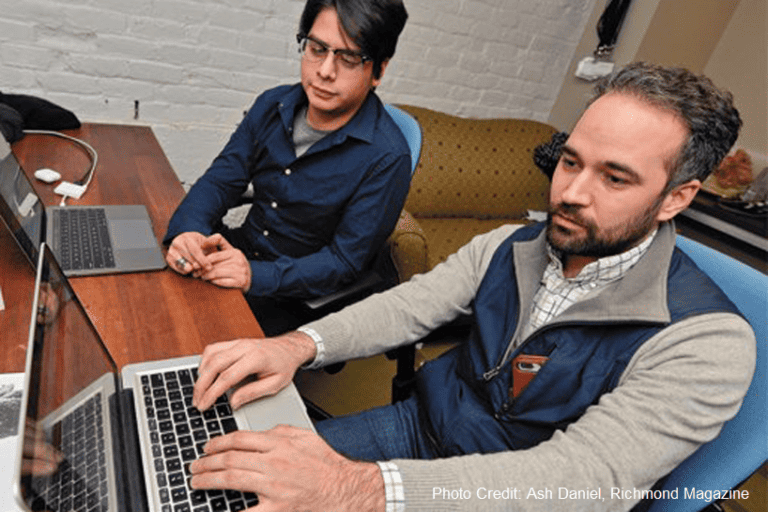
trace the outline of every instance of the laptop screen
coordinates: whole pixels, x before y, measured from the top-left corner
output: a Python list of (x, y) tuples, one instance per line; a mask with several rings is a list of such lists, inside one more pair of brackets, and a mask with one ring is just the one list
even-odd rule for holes
[(11, 150), (10, 145), (0, 136), (0, 216), (11, 231), (24, 252), (33, 264), (37, 263), (38, 247), (43, 240), (44, 212), (43, 205), (28, 179)]
[(20, 429), (23, 435), (17, 462), (18, 498), (31, 510), (60, 510), (62, 500), (71, 500), (62, 504), (79, 510), (83, 502), (74, 502), (75, 494), (55, 495), (53, 488), (62, 489), (62, 477), (84, 492), (79, 499), (99, 502), (104, 498), (91, 487), (98, 481), (92, 475), (107, 471), (106, 466), (112, 463), (111, 457), (88, 453), (87, 448), (95, 446), (111, 450), (111, 435), (120, 425), (110, 425), (109, 414), (111, 399), (117, 389), (117, 367), (45, 244), (43, 243), (38, 265), (30, 331)]

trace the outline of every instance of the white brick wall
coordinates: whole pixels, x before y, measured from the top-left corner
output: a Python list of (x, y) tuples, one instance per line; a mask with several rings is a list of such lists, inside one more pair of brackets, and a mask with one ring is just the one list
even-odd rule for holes
[[(181, 180), (190, 183), (203, 172), (259, 92), (275, 85), (298, 81), (299, 63), (294, 36), (305, 0), (22, 0), (0, 0), (0, 92), (41, 96), (74, 111), (82, 121), (151, 124)], [(546, 120), (595, 0), (404, 0), (410, 16), (394, 58), (378, 91), (384, 101), (414, 104), (465, 116), (483, 117), (504, 116)], [(134, 102), (139, 101), (139, 118), (134, 120)]]

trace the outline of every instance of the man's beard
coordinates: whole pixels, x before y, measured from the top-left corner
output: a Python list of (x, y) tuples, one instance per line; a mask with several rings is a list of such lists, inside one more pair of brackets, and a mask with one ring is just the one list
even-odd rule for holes
[[(554, 249), (565, 255), (571, 255), (600, 258), (622, 253), (639, 244), (656, 226), (656, 216), (662, 206), (663, 196), (661, 196), (635, 221), (631, 221), (603, 232), (592, 221), (582, 218), (580, 214), (581, 207), (563, 203), (550, 207), (547, 222), (547, 240)], [(582, 230), (572, 230), (552, 222), (552, 216), (555, 212), (563, 215), (567, 220), (580, 226)]]

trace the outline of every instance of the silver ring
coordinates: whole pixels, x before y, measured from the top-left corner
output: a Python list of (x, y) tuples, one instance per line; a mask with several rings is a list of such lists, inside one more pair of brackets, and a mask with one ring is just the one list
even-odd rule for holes
[(175, 263), (176, 263), (177, 267), (184, 268), (188, 262), (183, 256), (179, 258), (178, 258)]

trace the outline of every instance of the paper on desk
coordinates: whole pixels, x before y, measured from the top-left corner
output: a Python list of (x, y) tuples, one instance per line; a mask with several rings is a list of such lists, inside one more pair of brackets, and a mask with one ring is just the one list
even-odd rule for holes
[(24, 373), (10, 373), (8, 374), (0, 374), (0, 510), (9, 512), (19, 510), (13, 494), (13, 483), (18, 442), (18, 428), (24, 378)]

